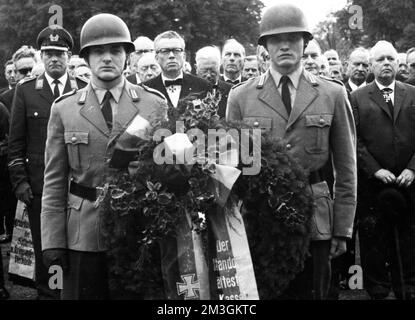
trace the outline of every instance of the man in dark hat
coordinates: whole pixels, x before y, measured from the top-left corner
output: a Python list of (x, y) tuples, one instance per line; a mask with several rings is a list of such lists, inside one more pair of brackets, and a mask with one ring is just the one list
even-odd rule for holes
[(22, 201), (28, 206), (30, 226), (32, 235), (35, 256), (36, 276), (36, 284), (39, 298), (58, 298), (58, 291), (49, 289), (48, 282), (49, 278), (48, 271), (42, 263), (42, 257), (40, 231), (40, 214), (44, 167), (44, 156), (48, 122), (51, 106), (56, 98), (65, 93), (85, 86), (86, 82), (79, 78), (72, 78), (67, 71), (67, 64), (73, 44), (72, 36), (63, 28), (57, 25), (47, 27), (40, 32), (37, 39), (37, 45), (41, 52), (41, 58), (46, 70), (40, 76), (27, 78), (17, 85), (13, 101), (10, 126), (8, 164), (11, 182), (15, 194), (18, 200)]

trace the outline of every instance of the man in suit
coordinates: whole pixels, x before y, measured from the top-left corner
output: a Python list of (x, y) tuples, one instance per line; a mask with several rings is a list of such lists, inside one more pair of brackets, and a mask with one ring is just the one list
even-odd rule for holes
[(409, 49), (408, 50), (406, 54), (407, 54), (407, 58), (406, 62), (408, 69), (408, 80), (406, 80), (406, 83), (413, 85), (415, 85), (415, 47), (413, 47)]
[[(357, 124), (359, 184), (359, 222), (358, 227), (365, 288), (373, 299), (381, 299), (387, 297), (392, 287), (397, 298), (403, 298), (402, 292), (406, 290), (406, 298), (415, 299), (415, 219), (415, 210), (414, 206), (415, 188), (413, 181), (415, 177), (415, 88), (395, 80), (398, 65), (396, 49), (389, 42), (379, 41), (371, 50), (371, 63), (375, 78), (374, 82), (364, 87), (352, 92), (352, 105), (355, 111), (355, 120)], [(399, 234), (400, 254), (396, 251), (395, 233), (392, 224), (388, 218), (389, 212), (385, 212), (380, 196), (386, 189), (402, 196), (406, 205), (406, 211), (398, 216), (396, 225)], [(405, 283), (401, 288), (401, 275)], [(403, 263), (400, 267), (399, 259)], [(390, 283), (389, 270), (392, 281)]]
[(200, 49), (196, 53), (196, 73), (199, 77), (204, 79), (208, 81), (212, 84), (214, 94), (219, 90), (221, 97), (218, 108), (218, 114), (221, 118), (225, 117), (226, 106), (229, 92), (233, 85), (219, 79), (220, 71), (220, 64), (221, 56), (218, 47), (208, 46)]
[(7, 60), (4, 66), (5, 73), (5, 79), (7, 80), (8, 84), (8, 86), (4, 88), (0, 89), (0, 93), (4, 92), (4, 91), (12, 89), (16, 84), (15, 75), (15, 67), (13, 61), (14, 60)]
[(44, 163), (44, 157), (47, 127), (51, 106), (54, 100), (62, 94), (86, 85), (82, 79), (75, 79), (67, 74), (67, 64), (69, 56), (69, 51), (73, 46), (73, 41), (71, 36), (66, 30), (59, 26), (48, 26), (39, 33), (37, 40), (38, 47), (41, 51), (41, 57), (47, 71), (38, 77), (26, 78), (21, 84), (17, 85), (13, 101), (11, 116), (9, 141), (8, 168), (13, 189), (17, 199), (22, 201), (28, 206), (30, 226), (33, 240), (36, 270), (36, 285), (38, 290), (39, 298), (48, 297), (57, 297), (57, 290), (50, 290), (48, 284), (49, 277), (48, 272), (42, 262), (42, 257), (40, 231), (40, 221), (41, 199), (43, 185)]
[(129, 66), (132, 74), (127, 77), (127, 80), (134, 84), (138, 84), (142, 82), (138, 73), (138, 62), (143, 55), (149, 53), (154, 53), (154, 42), (149, 38), (144, 36), (140, 36), (134, 41), (135, 51), (130, 54), (129, 61)]
[(366, 80), (368, 76), (369, 70), (369, 54), (368, 50), (360, 47), (353, 50), (350, 54), (347, 69), (347, 75), (348, 79), (345, 83), (346, 88), (349, 93), (354, 91), (359, 88), (363, 87), (367, 85)]
[(151, 53), (146, 53), (141, 56), (137, 63), (137, 71), (136, 75), (137, 75), (140, 81), (140, 83), (150, 80), (156, 77), (161, 73), (161, 69), (160, 66), (156, 60), (155, 55), (154, 53), (150, 52)]
[(238, 84), (242, 82), (248, 80), (242, 76), (242, 71), (244, 62), (245, 54), (245, 48), (239, 42), (234, 39), (228, 39), (225, 43), (222, 49), (222, 61), (223, 75), (220, 76), (220, 80), (231, 83), (233, 85)]
[(259, 63), (258, 59), (256, 55), (251, 55), (244, 58), (244, 63), (243, 67), (242, 76), (247, 79), (259, 76), (260, 74)]
[[(308, 29), (303, 12), (298, 8), (290, 4), (279, 4), (270, 8), (265, 12), (260, 25), (260, 36), (258, 42), (266, 47), (271, 59), (270, 69), (258, 78), (251, 79), (231, 89), (226, 113), (226, 120), (243, 120), (252, 125), (269, 132), (276, 138), (282, 138), (285, 142), (287, 151), (309, 172), (309, 188), (315, 198), (316, 208), (311, 222), (312, 238), (310, 246), (311, 258), (302, 274), (293, 282), (284, 295), (285, 298), (322, 299), (326, 298), (330, 280), (330, 259), (343, 254), (346, 250), (346, 240), (352, 236), (353, 224), (356, 202), (356, 179), (355, 132), (352, 112), (343, 86), (331, 80), (315, 76), (304, 70), (301, 60), (304, 50), (312, 36)], [(319, 172), (331, 156), (335, 174), (334, 202), (331, 200), (328, 185), (322, 178)]]
[(143, 86), (136, 86), (125, 80), (122, 74), (128, 53), (134, 50), (134, 46), (130, 39), (130, 34), (127, 26), (119, 17), (109, 14), (99, 14), (86, 21), (82, 28), (80, 38), (80, 54), (86, 61), (92, 72), (91, 80), (87, 87), (64, 96), (56, 101), (52, 107), (47, 136), (45, 162), (45, 181), (42, 200), (41, 226), (42, 236), (42, 247), (46, 265), (57, 264), (63, 267), (63, 280), (62, 299), (108, 299), (110, 295), (107, 278), (107, 268), (106, 257), (107, 243), (104, 237), (104, 206), (98, 199), (99, 192), (110, 177), (111, 169), (109, 165), (116, 143), (121, 142), (122, 136), (129, 124), (138, 114), (150, 122), (159, 114), (165, 119), (167, 107), (164, 97), (156, 91)]
[(330, 50), (325, 51), (323, 55), (327, 58), (328, 61), (330, 66), (335, 65), (341, 65), (341, 63), (338, 52), (337, 51), (333, 49), (328, 49)]
[(196, 95), (201, 98), (205, 97), (207, 92), (211, 89), (210, 83), (205, 80), (187, 73), (184, 73), (182, 68), (185, 61), (185, 41), (179, 34), (174, 31), (167, 31), (158, 35), (154, 41), (157, 62), (159, 63), (162, 71), (160, 75), (144, 83), (146, 85), (163, 93), (167, 99), (169, 106), (177, 107), (179, 100), (191, 95)]
[(7, 90), (0, 94), (0, 101), (6, 106), (9, 111), (11, 111), (12, 104), (15, 91), (16, 84), (26, 78), (31, 76), (31, 72), (33, 67), (36, 63), (36, 53), (34, 48), (24, 45), (16, 51), (13, 55), (12, 60), (14, 64), (14, 75), (15, 85), (11, 88)]

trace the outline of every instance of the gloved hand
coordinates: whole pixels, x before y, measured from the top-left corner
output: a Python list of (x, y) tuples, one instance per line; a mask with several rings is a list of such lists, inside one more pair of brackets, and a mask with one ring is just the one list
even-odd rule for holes
[(67, 250), (65, 249), (48, 249), (43, 251), (42, 256), (43, 254), (43, 261), (44, 265), (48, 268), (53, 265), (57, 265), (61, 266), (63, 271), (65, 272), (69, 270), (69, 263), (68, 259)]
[(28, 182), (23, 182), (19, 184), (15, 191), (16, 198), (21, 201), (25, 203), (26, 205), (30, 205), (31, 202), (33, 198), (33, 194), (30, 186)]

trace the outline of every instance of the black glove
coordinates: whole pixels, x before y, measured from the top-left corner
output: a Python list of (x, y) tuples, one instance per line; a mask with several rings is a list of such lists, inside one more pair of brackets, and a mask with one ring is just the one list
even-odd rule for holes
[(26, 205), (30, 205), (31, 202), (33, 198), (33, 194), (30, 186), (28, 182), (21, 182), (17, 187), (15, 191), (16, 198), (21, 201), (25, 203)]
[(68, 259), (67, 250), (65, 249), (48, 249), (43, 251), (43, 261), (44, 265), (48, 268), (53, 265), (57, 265), (61, 266), (63, 271), (65, 272), (69, 270), (69, 263)]

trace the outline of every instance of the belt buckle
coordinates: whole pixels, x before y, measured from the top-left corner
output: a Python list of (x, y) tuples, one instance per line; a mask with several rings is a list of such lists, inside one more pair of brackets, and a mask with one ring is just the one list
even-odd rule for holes
[(107, 183), (102, 187), (96, 187), (96, 200), (94, 203), (94, 208), (98, 208), (98, 207), (100, 204), (105, 198), (109, 188), (109, 184)]

